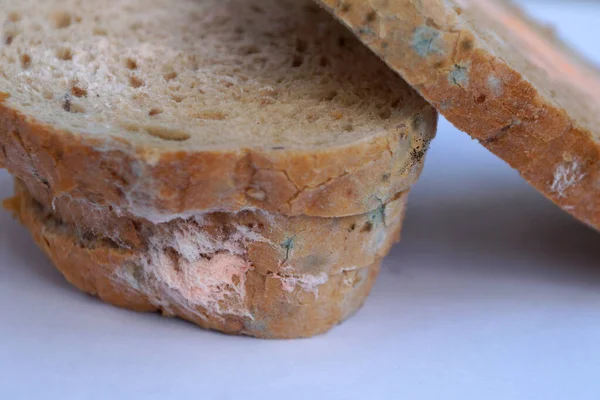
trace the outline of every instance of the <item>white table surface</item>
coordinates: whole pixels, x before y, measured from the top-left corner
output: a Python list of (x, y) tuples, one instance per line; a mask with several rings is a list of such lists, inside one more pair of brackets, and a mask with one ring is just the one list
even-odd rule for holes
[[(466, 400), (523, 399), (600, 400), (600, 236), (569, 217), (524, 183), (514, 171), (444, 121), (428, 158), (425, 173), (412, 194), (402, 242), (393, 249), (369, 301), (356, 316), (327, 335), (308, 340), (290, 341), (264, 341), (206, 332), (181, 321), (134, 313), (110, 307), (70, 287), (33, 244), (27, 232), (4, 212), (0, 212), (0, 399), (259, 399), (455, 399)], [(540, 1), (528, 6), (544, 19), (557, 22), (561, 32), (599, 62), (600, 7), (591, 5), (561, 5)], [(5, 198), (11, 192), (9, 175), (0, 171), (0, 195)]]

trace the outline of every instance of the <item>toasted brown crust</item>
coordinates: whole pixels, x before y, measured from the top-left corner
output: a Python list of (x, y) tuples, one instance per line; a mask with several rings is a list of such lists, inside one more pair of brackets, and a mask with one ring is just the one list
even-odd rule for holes
[(300, 215), (334, 217), (360, 214), (374, 210), (400, 192), (408, 190), (418, 177), (422, 168), (423, 156), (436, 131), (437, 113), (424, 103), (401, 125), (383, 135), (344, 147), (320, 150), (241, 149), (228, 151), (178, 152), (163, 152), (157, 156), (151, 148), (133, 148), (122, 140), (111, 138), (100, 139), (85, 135), (74, 135), (37, 122), (33, 116), (24, 115), (7, 105), (0, 95), (0, 164), (21, 180), (37, 179), (51, 191), (53, 197), (68, 196), (112, 207), (156, 222), (176, 218), (177, 214), (198, 210), (240, 211), (251, 207), (286, 215)]
[[(330, 11), (351, 28), (357, 36), (412, 85), (452, 123), (469, 134), (520, 172), (527, 181), (565, 210), (596, 229), (600, 229), (600, 148), (592, 133), (538, 89), (524, 76), (526, 72), (515, 69), (486, 46), (470, 25), (461, 20), (462, 9), (442, 0), (419, 1), (414, 0), (381, 1), (353, 0), (320, 0)], [(512, 16), (530, 26), (530, 22), (511, 5)], [(564, 45), (554, 41), (553, 45), (562, 50)], [(534, 26), (543, 35), (540, 27)], [(490, 85), (490, 76), (495, 83)]]
[[(355, 311), (365, 299), (377, 274), (380, 258), (384, 256), (399, 235), (406, 197), (401, 197), (379, 214), (331, 219), (312, 217), (281, 217), (247, 212), (229, 215), (218, 213), (156, 225), (142, 221), (119, 217), (106, 210), (76, 202), (56, 200), (53, 207), (33, 198), (23, 184), (16, 181), (16, 196), (7, 203), (68, 281), (84, 291), (96, 295), (108, 303), (138, 311), (162, 311), (166, 315), (178, 316), (210, 329), (268, 338), (306, 337), (325, 332)], [(206, 251), (207, 243), (201, 243), (204, 237), (210, 237), (230, 250), (215, 250), (196, 258), (202, 260), (225, 256), (227, 260), (214, 275), (204, 270), (195, 270), (190, 277), (184, 272), (191, 267), (189, 251), (194, 244)], [(233, 238), (232, 232), (241, 226), (251, 239), (247, 241)], [(219, 280), (206, 297), (202, 297), (202, 289), (216, 276)], [(187, 277), (176, 285), (169, 281), (172, 270)], [(247, 267), (235, 272), (235, 279), (228, 273), (238, 259)], [(41, 188), (34, 185), (33, 190), (41, 201), (46, 196)], [(201, 301), (194, 303), (192, 296), (199, 291)], [(295, 230), (301, 230), (290, 240), (285, 237)], [(164, 259), (161, 255), (167, 255), (172, 261)], [(157, 275), (155, 268), (162, 269)]]

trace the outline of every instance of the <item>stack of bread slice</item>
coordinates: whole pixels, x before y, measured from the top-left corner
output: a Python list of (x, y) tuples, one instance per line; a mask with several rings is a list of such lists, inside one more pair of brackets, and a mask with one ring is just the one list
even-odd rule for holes
[(85, 0), (24, 0), (19, 2), (1, 0), (0, 15), (4, 28), (0, 54), (0, 164), (15, 176), (15, 197), (6, 202), (69, 282), (109, 303), (138, 311), (157, 311), (224, 332), (270, 338), (306, 337), (326, 331), (359, 308), (372, 286), (382, 259), (399, 236), (408, 193), (417, 179), (438, 120), (435, 110), (337, 21), (310, 0)]

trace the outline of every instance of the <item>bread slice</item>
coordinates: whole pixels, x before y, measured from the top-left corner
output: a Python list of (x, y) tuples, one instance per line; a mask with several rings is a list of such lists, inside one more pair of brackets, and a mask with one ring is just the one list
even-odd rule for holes
[(0, 164), (24, 181), (35, 179), (47, 186), (55, 198), (80, 199), (157, 222), (193, 215), (196, 211), (209, 209), (231, 212), (257, 208), (281, 214), (332, 217), (369, 213), (411, 187), (420, 172), (423, 157), (436, 126), (436, 112), (380, 60), (309, 0), (130, 0), (126, 1), (24, 0), (19, 2), (0, 0), (0, 15), (5, 32), (0, 47)]
[(357, 36), (398, 72), (457, 127), (465, 131), (520, 172), (532, 185), (564, 209), (591, 226), (600, 229), (600, 75), (598, 70), (557, 38), (551, 30), (530, 18), (511, 2), (504, 0), (406, 0), (384, 1), (356, 0), (318, 0), (351, 28)]
[[(286, 217), (265, 212), (215, 213), (199, 214), (188, 220), (178, 220), (156, 225), (142, 220), (121, 221), (107, 208), (97, 207), (93, 209), (76, 202), (46, 203), (35, 199), (22, 182), (16, 181), (14, 198), (5, 203), (31, 232), (36, 241), (69, 282), (81, 290), (97, 296), (108, 303), (137, 311), (161, 311), (164, 315), (182, 317), (203, 327), (234, 334), (243, 334), (266, 338), (287, 338), (306, 337), (325, 332), (357, 310), (365, 300), (377, 275), (380, 261), (399, 235), (406, 198), (405, 194), (375, 212), (364, 215), (336, 218), (306, 217)], [(43, 187), (34, 188), (36, 196), (44, 198)]]

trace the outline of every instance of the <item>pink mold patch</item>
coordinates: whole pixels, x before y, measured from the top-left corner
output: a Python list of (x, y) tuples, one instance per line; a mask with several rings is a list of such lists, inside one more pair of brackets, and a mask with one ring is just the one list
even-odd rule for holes
[(245, 306), (246, 289), (245, 291), (246, 274), (252, 267), (240, 256), (224, 253), (217, 254), (210, 258), (202, 258), (192, 261), (181, 259), (178, 263), (174, 262), (168, 254), (163, 252), (159, 257), (158, 267), (155, 272), (156, 276), (159, 280), (177, 293), (190, 305), (195, 305), (203, 307), (210, 313), (249, 316), (249, 313)]

